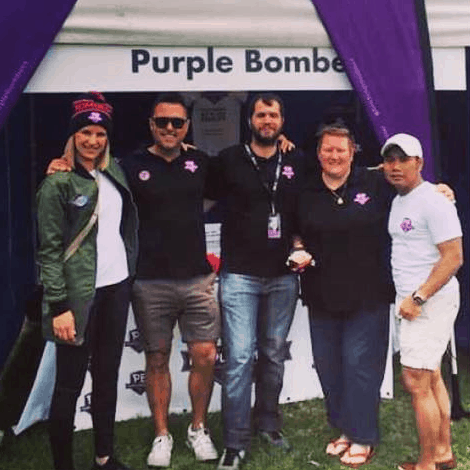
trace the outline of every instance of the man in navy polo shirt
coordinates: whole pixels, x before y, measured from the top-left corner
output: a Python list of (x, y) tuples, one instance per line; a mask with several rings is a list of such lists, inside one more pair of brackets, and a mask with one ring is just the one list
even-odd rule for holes
[(218, 457), (206, 426), (206, 416), (212, 390), (216, 349), (215, 344), (220, 332), (220, 315), (213, 291), (215, 276), (206, 258), (206, 250), (203, 211), (203, 195), (208, 163), (207, 155), (195, 149), (182, 150), (181, 144), (188, 131), (189, 123), (187, 108), (180, 94), (171, 93), (160, 96), (154, 104), (149, 122), (155, 144), (136, 152), (123, 163), (139, 212), (139, 253), (136, 279), (133, 289), (133, 308), (143, 340), (146, 354), (146, 379), (147, 395), (155, 426), (155, 438), (147, 462), (151, 466), (169, 467), (173, 440), (168, 429), (168, 413), (171, 394), (171, 380), (169, 366), (173, 327), (178, 320), (183, 340), (187, 342), (191, 361), (189, 380), (189, 391), (193, 408), (192, 422), (188, 428), (187, 443), (194, 450), (197, 460), (212, 460)]
[(296, 150), (284, 153), (278, 149), (278, 139), (284, 122), (283, 103), (278, 96), (271, 94), (256, 95), (249, 106), (249, 123), (252, 134), (250, 142), (225, 149), (211, 161), (209, 184), (209, 197), (222, 200), (224, 211), (221, 239), (222, 269), (220, 276), (220, 296), (223, 324), (223, 341), (226, 366), (223, 387), (224, 451), (218, 469), (237, 469), (250, 446), (250, 427), (251, 389), (255, 350), (258, 354), (255, 414), (256, 426), (262, 440), (277, 448), (289, 451), (290, 445), (281, 432), (282, 419), (278, 403), (283, 382), (286, 339), (291, 325), (298, 296), (298, 277), (285, 265), (293, 245), (293, 237), (296, 232), (295, 212), (298, 192), (305, 173), (303, 156)]

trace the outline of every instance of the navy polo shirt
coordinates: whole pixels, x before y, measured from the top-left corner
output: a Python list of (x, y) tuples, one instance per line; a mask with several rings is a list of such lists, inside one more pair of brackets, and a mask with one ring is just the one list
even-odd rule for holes
[[(344, 186), (337, 189), (334, 194), (324, 184), (319, 173), (310, 179), (306, 190), (302, 192), (299, 205), (299, 215), (302, 238), (307, 249), (313, 256), (317, 264), (315, 268), (309, 267), (301, 277), (302, 295), (307, 304), (320, 310), (341, 314), (363, 308), (372, 307), (379, 302), (390, 301), (393, 297), (393, 289), (390, 272), (390, 244), (386, 227), (393, 190), (380, 171), (353, 167), (350, 175)], [(344, 200), (343, 204), (338, 204), (338, 195)]]
[(137, 279), (187, 279), (212, 272), (206, 258), (206, 250), (203, 207), (203, 195), (208, 166), (208, 156), (202, 152), (195, 150), (184, 151), (171, 163), (143, 148), (122, 161), (138, 210), (139, 218), (139, 253), (137, 267)]

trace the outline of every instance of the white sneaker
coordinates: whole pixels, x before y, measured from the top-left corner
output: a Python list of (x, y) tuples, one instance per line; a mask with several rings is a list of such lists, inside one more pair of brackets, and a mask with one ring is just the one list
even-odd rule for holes
[(191, 423), (188, 428), (187, 435), (187, 443), (188, 447), (193, 449), (197, 461), (205, 461), (214, 460), (218, 458), (218, 454), (216, 449), (211, 439), (209, 431), (207, 428), (200, 428), (193, 431)]
[(149, 466), (166, 467), (170, 466), (172, 446), (173, 446), (173, 440), (172, 435), (168, 434), (163, 436), (157, 436), (153, 442), (151, 451), (148, 456), (147, 463)]

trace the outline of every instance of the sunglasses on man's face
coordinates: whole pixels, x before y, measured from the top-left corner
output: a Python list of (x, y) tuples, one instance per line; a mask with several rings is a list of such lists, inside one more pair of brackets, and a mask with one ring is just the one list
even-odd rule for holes
[(163, 129), (167, 128), (169, 123), (171, 123), (172, 127), (176, 129), (181, 129), (185, 124), (188, 120), (187, 118), (169, 117), (153, 117), (151, 118), (155, 124), (158, 128)]

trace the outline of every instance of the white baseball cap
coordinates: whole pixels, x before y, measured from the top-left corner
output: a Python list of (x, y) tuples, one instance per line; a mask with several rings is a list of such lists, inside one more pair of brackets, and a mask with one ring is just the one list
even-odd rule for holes
[(415, 137), (411, 135), (403, 133), (398, 133), (388, 138), (382, 147), (380, 152), (382, 157), (383, 157), (386, 151), (391, 145), (395, 145), (401, 148), (401, 149), (406, 155), (411, 157), (416, 156), (423, 159), (423, 152), (422, 147), (419, 140)]

